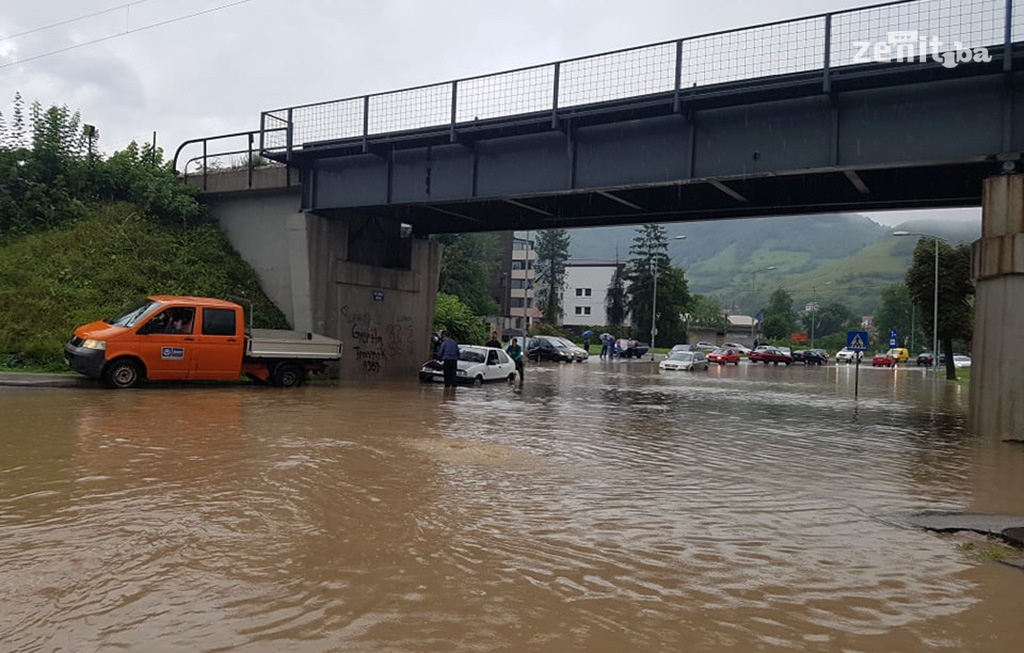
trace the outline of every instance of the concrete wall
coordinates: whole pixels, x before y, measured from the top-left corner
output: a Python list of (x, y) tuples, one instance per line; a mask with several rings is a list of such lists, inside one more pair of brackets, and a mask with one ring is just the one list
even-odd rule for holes
[[(210, 175), (210, 185), (218, 190), (203, 196), (233, 246), (255, 270), (266, 293), (282, 311), (295, 329), (336, 337), (346, 344), (340, 372), (343, 379), (414, 378), (422, 363), (432, 354), (430, 341), (441, 262), (442, 246), (425, 240), (401, 238), (398, 224), (363, 216), (332, 218), (300, 212), (298, 188), (282, 188), (277, 192), (252, 192), (239, 185), (244, 178), (232, 174), (234, 180)], [(392, 261), (405, 257), (408, 252), (408, 268), (382, 267), (351, 261)]]
[[(420, 367), (432, 354), (430, 341), (440, 269), (442, 248), (439, 244), (413, 239), (410, 269), (381, 268), (347, 261), (350, 231), (360, 219), (338, 220), (307, 214), (310, 243), (310, 268), (314, 271), (312, 289), (313, 323), (319, 332), (341, 339), (345, 344), (345, 354), (341, 366), (341, 377), (347, 379), (414, 378)], [(395, 246), (394, 242), (379, 242), (378, 247)]]
[(289, 225), (294, 230), (296, 222), (289, 222), (288, 217), (297, 215), (299, 204), (299, 191), (294, 191), (268, 195), (236, 194), (206, 201), (232, 245), (255, 270), (265, 293), (284, 313), (290, 324), (298, 328), (293, 298), (292, 277), (292, 258), (298, 255), (306, 256), (304, 238), (297, 253), (290, 250)]
[(982, 227), (982, 238), (972, 245), (972, 275), (976, 284), (975, 308), (970, 393), (970, 415), (973, 428), (979, 435), (1018, 439), (1024, 437), (1024, 368), (1016, 355), (1024, 329), (1024, 175), (1016, 174), (989, 178), (985, 182)]

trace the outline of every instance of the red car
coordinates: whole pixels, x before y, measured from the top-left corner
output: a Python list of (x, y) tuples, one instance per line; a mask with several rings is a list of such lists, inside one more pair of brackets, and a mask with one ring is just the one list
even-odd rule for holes
[(776, 365), (782, 363), (788, 366), (794, 361), (791, 356), (774, 347), (766, 346), (760, 346), (748, 355), (748, 360), (754, 363), (758, 362), (762, 362), (766, 365), (772, 363)]
[(872, 367), (893, 367), (897, 364), (897, 359), (887, 353), (873, 355), (872, 362)]
[(726, 348), (717, 348), (707, 355), (707, 360), (710, 362), (717, 363), (721, 365), (731, 364), (739, 365), (740, 360), (740, 356), (737, 350)]

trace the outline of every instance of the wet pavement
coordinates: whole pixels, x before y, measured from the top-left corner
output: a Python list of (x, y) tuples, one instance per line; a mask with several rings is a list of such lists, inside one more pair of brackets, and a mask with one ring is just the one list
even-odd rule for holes
[(733, 366), (697, 373), (661, 373), (647, 361), (591, 362), (573, 365), (529, 365), (521, 394), (504, 384), (447, 391), (437, 385), (373, 380), (282, 389), (242, 386), (144, 388), (136, 391), (0, 386), (0, 639), (5, 650), (300, 651), (753, 651), (1017, 651), (1023, 638), (1021, 571), (964, 555), (950, 537), (886, 522), (888, 516), (932, 511), (1024, 515), (1024, 448), (974, 436), (966, 425), (966, 385), (936, 381), (918, 371), (860, 368), (860, 400), (853, 400), (853, 368)]

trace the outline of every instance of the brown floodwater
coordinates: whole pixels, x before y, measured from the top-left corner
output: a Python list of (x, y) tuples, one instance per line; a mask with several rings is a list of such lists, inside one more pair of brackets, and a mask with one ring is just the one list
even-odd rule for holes
[(1024, 571), (963, 554), (953, 538), (896, 526), (892, 516), (929, 508), (1024, 513), (1024, 447), (973, 436), (966, 425), (966, 386), (936, 382), (916, 370), (861, 370), (860, 401), (853, 401), (853, 369), (738, 366), (701, 373), (659, 373), (649, 362), (592, 362), (575, 365), (531, 365), (521, 394), (505, 384), (454, 391), (415, 383), (340, 383), (285, 390), (239, 386), (156, 387), (133, 390), (0, 388), (0, 651), (754, 651), (1020, 651), (1024, 640)]

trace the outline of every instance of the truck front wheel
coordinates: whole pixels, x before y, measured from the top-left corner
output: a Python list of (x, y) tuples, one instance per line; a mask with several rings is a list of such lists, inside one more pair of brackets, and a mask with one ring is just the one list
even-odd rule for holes
[(122, 389), (134, 388), (140, 383), (142, 376), (142, 368), (138, 362), (129, 358), (124, 358), (116, 360), (109, 364), (104, 372), (104, 380), (107, 385), (113, 388)]
[(274, 385), (282, 387), (298, 387), (304, 384), (306, 379), (305, 369), (296, 364), (284, 362), (278, 365), (274, 370), (272, 377), (272, 381)]

